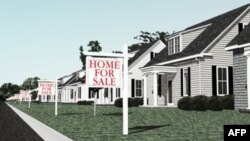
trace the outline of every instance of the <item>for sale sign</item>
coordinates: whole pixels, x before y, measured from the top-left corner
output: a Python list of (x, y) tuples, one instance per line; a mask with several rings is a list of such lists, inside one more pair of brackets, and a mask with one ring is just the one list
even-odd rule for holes
[(47, 81), (42, 80), (38, 81), (38, 94), (41, 95), (54, 95), (55, 93), (55, 81)]
[(115, 58), (97, 58), (87, 57), (86, 62), (86, 68), (87, 66), (86, 73), (86, 82), (89, 87), (120, 87), (122, 86), (121, 82), (122, 76), (122, 59)]

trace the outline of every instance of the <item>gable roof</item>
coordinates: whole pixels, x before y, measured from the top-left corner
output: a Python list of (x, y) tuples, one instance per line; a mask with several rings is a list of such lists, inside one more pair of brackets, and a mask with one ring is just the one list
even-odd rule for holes
[(235, 45), (240, 45), (248, 43), (250, 43), (250, 23), (235, 37), (227, 46), (227, 47)]
[(140, 47), (140, 50), (132, 57), (134, 58), (129, 59), (128, 64), (129, 66), (134, 62), (143, 54), (152, 46), (157, 42), (160, 40), (155, 40), (154, 42), (147, 44), (142, 47)]
[(185, 29), (184, 31), (188, 30), (202, 26), (210, 24), (204, 31), (187, 46), (182, 52), (170, 55), (168, 55), (168, 53), (167, 48), (165, 48), (160, 52), (158, 56), (145, 65), (145, 67), (153, 65), (159, 63), (176, 59), (193, 55), (201, 53), (208, 45), (212, 42), (237, 18), (242, 12), (248, 8), (250, 4), (248, 4), (243, 6), (223, 14), (210, 19), (192, 26)]

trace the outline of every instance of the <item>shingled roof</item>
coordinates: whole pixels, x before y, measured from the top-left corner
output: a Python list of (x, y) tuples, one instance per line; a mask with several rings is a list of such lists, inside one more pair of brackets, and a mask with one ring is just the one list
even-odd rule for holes
[(235, 45), (240, 45), (248, 43), (250, 43), (250, 22), (244, 29), (244, 30), (239, 33), (227, 46), (227, 47)]
[(132, 57), (134, 58), (129, 59), (128, 63), (129, 65), (129, 66), (135, 61), (145, 52), (153, 45), (158, 41), (160, 40), (157, 40), (153, 42), (145, 45), (144, 46), (139, 48), (139, 51)]
[(167, 48), (165, 48), (158, 54), (156, 58), (152, 59), (150, 62), (145, 65), (145, 67), (153, 65), (159, 63), (185, 57), (201, 53), (210, 43), (216, 39), (216, 37), (226, 29), (242, 12), (248, 8), (250, 4), (248, 4), (243, 6), (223, 14), (210, 19), (192, 26), (185, 29), (184, 31), (203, 26), (210, 24), (203, 32), (186, 47), (182, 52), (170, 55), (168, 55), (167, 50)]

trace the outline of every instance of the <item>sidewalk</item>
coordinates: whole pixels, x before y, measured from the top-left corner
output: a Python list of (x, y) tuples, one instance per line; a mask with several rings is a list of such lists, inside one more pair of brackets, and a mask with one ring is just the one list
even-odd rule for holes
[(28, 124), (40, 137), (46, 141), (71, 141), (73, 140), (69, 138), (53, 129), (44, 124), (39, 121), (28, 115), (11, 105), (7, 103), (6, 104), (13, 110)]

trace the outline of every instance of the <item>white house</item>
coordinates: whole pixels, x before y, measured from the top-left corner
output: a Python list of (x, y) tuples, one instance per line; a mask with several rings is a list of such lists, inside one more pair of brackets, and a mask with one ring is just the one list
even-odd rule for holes
[[(233, 53), (225, 50), (224, 49), (231, 40), (237, 35), (244, 25), (250, 23), (250, 15), (249, 4), (210, 19), (189, 27), (166, 38), (167, 45), (163, 44), (155, 48), (155, 49), (151, 55), (151, 51), (147, 51), (138, 57), (133, 60), (129, 67), (129, 75), (131, 82), (129, 86), (131, 96), (139, 96), (143, 95), (144, 101), (144, 106), (176, 106), (180, 98), (187, 96), (205, 95), (208, 96), (216, 95), (220, 96), (232, 94), (234, 93), (233, 84)], [(159, 54), (154, 55), (154, 51)], [(149, 56), (153, 56), (150, 59)]]
[(246, 21), (242, 23), (239, 23), (242, 28), (239, 29), (239, 34), (229, 43), (225, 49), (233, 52), (233, 56), (234, 76), (234, 91), (235, 105), (235, 109), (239, 110), (240, 109), (250, 109), (250, 25), (248, 21)]
[[(59, 79), (58, 89), (59, 101), (65, 103), (75, 103), (80, 100), (90, 100), (94, 101), (94, 94), (91, 90), (91, 89), (86, 86), (85, 79), (85, 72), (84, 70), (80, 70), (68, 75), (64, 76), (60, 78)], [(101, 88), (97, 94), (97, 104), (112, 104), (114, 103), (116, 99), (121, 97), (121, 93), (120, 88)]]

